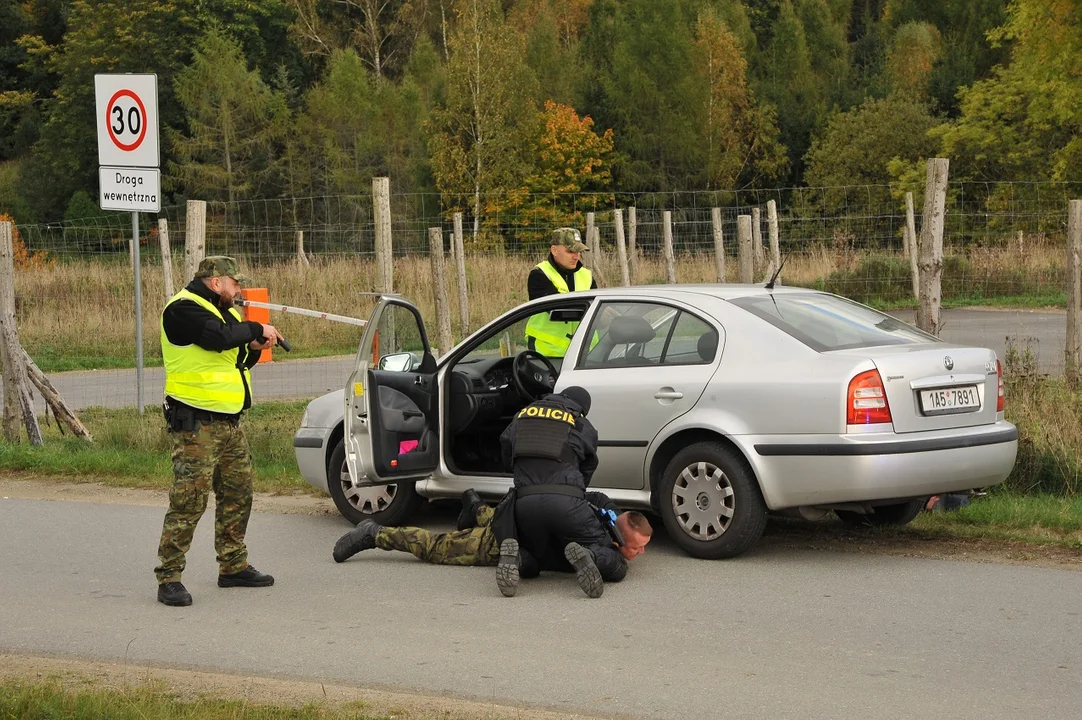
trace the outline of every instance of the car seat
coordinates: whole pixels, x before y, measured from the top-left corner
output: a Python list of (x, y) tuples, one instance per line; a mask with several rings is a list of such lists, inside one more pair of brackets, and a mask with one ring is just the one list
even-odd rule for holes
[(719, 343), (719, 337), (717, 331), (710, 330), (700, 336), (697, 343), (697, 351), (701, 360), (705, 362), (710, 362), (714, 359)]
[(613, 344), (613, 352), (620, 345), (627, 346), (623, 357), (614, 358), (610, 356), (605, 366), (637, 365), (651, 362), (641, 357), (645, 344), (653, 340), (656, 336), (655, 330), (644, 318), (637, 316), (621, 316), (612, 320), (609, 326), (609, 337)]

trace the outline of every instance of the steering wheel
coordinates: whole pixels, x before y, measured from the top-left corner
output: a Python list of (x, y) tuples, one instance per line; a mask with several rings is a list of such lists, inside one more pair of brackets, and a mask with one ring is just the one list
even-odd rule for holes
[[(543, 355), (533, 350), (526, 350), (515, 356), (512, 368), (512, 376), (517, 390), (524, 399), (535, 401), (552, 392), (555, 386), (558, 373), (553, 364)], [(536, 360), (545, 366), (543, 371), (537, 367)]]

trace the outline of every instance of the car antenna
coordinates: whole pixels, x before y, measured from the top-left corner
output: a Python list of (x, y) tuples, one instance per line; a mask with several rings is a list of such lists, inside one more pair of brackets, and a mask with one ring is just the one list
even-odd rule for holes
[(779, 266), (765, 287), (769, 290), (773, 290), (777, 279), (780, 274), (781, 270), (785, 263), (788, 257), (791, 252), (787, 253), (780, 263)]

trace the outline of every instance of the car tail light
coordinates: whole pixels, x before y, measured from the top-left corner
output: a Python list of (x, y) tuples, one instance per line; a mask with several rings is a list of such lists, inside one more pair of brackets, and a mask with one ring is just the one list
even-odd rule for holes
[(870, 370), (859, 374), (850, 381), (848, 388), (847, 411), (847, 424), (852, 425), (891, 423), (892, 419), (881, 377), (878, 370)]
[(997, 358), (997, 367), (998, 389), (997, 406), (996, 408), (997, 412), (1003, 412), (1005, 409), (1005, 391), (1002, 365)]

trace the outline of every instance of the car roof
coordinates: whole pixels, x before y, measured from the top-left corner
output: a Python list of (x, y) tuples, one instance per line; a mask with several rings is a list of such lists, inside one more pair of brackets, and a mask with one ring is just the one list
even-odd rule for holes
[(744, 297), (765, 296), (772, 294), (805, 294), (830, 295), (821, 291), (802, 287), (792, 287), (777, 285), (772, 289), (767, 289), (763, 283), (757, 284), (703, 283), (699, 284), (660, 284), (640, 285), (624, 287), (598, 288), (577, 293), (593, 295), (600, 297), (631, 294), (643, 297), (653, 297), (662, 298), (691, 294), (708, 295), (725, 300)]

